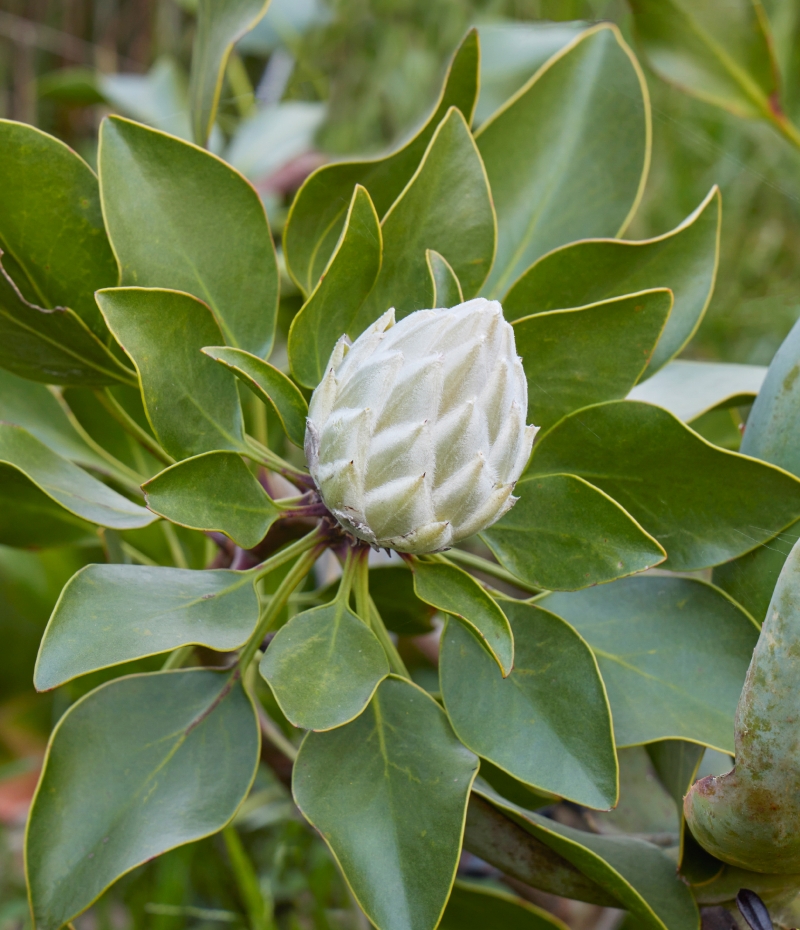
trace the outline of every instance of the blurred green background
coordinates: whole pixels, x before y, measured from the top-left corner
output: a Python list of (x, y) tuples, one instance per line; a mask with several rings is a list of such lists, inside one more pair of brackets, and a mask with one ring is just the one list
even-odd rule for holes
[[(630, 12), (624, 0), (274, 0), (265, 20), (239, 43), (228, 67), (219, 116), (210, 144), (255, 183), (266, 204), (277, 240), (294, 192), (308, 173), (325, 160), (353, 153), (377, 153), (402, 141), (426, 115), (438, 92), (447, 61), (469, 25), (486, 26), (485, 69), (502, 78), (503, 56), (492, 58), (488, 39), (493, 23), (612, 19), (630, 41)], [(716, 182), (723, 193), (722, 254), (715, 296), (690, 350), (691, 357), (766, 365), (800, 313), (800, 155), (767, 125), (741, 120), (664, 84), (645, 67), (653, 108), (653, 162), (644, 201), (626, 237), (643, 238), (664, 233), (683, 221)], [(29, 122), (61, 138), (94, 163), (98, 122), (114, 110), (189, 139), (187, 86), (194, 27), (193, 0), (0, 0), (0, 117)], [(83, 563), (103, 558), (98, 548), (24, 552), (0, 547), (0, 642), (4, 651), (0, 688), (0, 930), (29, 926), (21, 869), (22, 825), (47, 733), (79, 691), (36, 696), (29, 685), (39, 638), (62, 584)], [(265, 768), (261, 782), (236, 823), (258, 868), (262, 895), (275, 903), (276, 921), (261, 928), (368, 928), (352, 904), (325, 847), (298, 819), (285, 785)], [(127, 877), (87, 915), (76, 922), (77, 930), (242, 926), (242, 903), (221, 836), (167, 855)], [(797, 119), (800, 100), (800, 0), (770, 0), (769, 7), (790, 115)], [(283, 330), (300, 300), (287, 278), (282, 313)], [(594, 926), (596, 912), (566, 914), (574, 928)], [(80, 683), (81, 694), (98, 683), (94, 676)]]

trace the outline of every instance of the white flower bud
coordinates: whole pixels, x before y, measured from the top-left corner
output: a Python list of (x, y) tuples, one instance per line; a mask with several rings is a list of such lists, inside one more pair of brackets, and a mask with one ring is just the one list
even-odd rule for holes
[(493, 524), (517, 501), (511, 493), (528, 460), (537, 427), (524, 425), (527, 411), (527, 382), (516, 350), (512, 327), (504, 320), (500, 303), (478, 298), (449, 309), (419, 310), (396, 323), (393, 308), (349, 345), (345, 336), (338, 342), (310, 404), (305, 443), (308, 465), (326, 506), (347, 531), (374, 546), (414, 553), (436, 552)]

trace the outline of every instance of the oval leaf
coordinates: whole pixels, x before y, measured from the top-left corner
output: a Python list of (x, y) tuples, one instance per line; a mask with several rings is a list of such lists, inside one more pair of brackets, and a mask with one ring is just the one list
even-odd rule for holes
[(455, 883), (438, 930), (487, 930), (501, 927), (505, 930), (567, 930), (567, 926), (551, 913), (524, 900), (494, 887), (485, 887), (461, 881)]
[(264, 207), (256, 191), (244, 178), (222, 160), (182, 140), (119, 117), (109, 117), (101, 127), (98, 158), (104, 215), (113, 247), (121, 267), (121, 284), (183, 290), (208, 303), (224, 335), (201, 344), (227, 343), (266, 358), (274, 339), (279, 289), (277, 262)]
[(416, 595), (422, 600), (438, 610), (451, 614), (467, 625), (498, 665), (504, 677), (510, 673), (514, 662), (514, 641), (509, 621), (499, 606), (474, 578), (464, 571), (452, 565), (439, 562), (424, 562), (416, 559), (413, 563), (414, 587)]
[(614, 500), (582, 479), (572, 475), (549, 475), (523, 479), (515, 488), (520, 496), (513, 508), (481, 535), (500, 563), (519, 578), (536, 587), (551, 590), (575, 590), (646, 570), (664, 561), (666, 554), (661, 546)]
[(198, 669), (129, 676), (107, 683), (72, 705), (53, 730), (42, 775), (29, 817), (26, 841), (26, 870), (35, 925), (42, 930), (57, 930), (92, 904), (110, 884), (137, 866), (174, 847), (213, 834), (229, 822), (252, 785), (259, 757), (259, 728), (252, 703), (232, 674)]
[(665, 410), (642, 402), (618, 401), (585, 408), (565, 418), (536, 443), (528, 472), (529, 476), (569, 472), (583, 477), (610, 495), (665, 547), (668, 557), (664, 567), (674, 571), (691, 571), (718, 564), (748, 551), (786, 527), (800, 515), (800, 481), (780, 469), (711, 445)]
[(544, 253), (569, 241), (588, 236), (614, 236), (623, 233), (641, 198), (649, 162), (650, 114), (644, 77), (616, 27), (605, 24), (587, 30), (540, 69), (475, 135), (489, 179), (498, 220), (498, 244), (496, 261), (484, 290), (487, 296), (500, 297), (523, 271)]
[(718, 589), (696, 579), (649, 576), (622, 580), (611, 586), (600, 586), (573, 593), (558, 593), (541, 597), (536, 603), (566, 620), (584, 637), (594, 651), (607, 688), (613, 716), (617, 744), (621, 746), (647, 743), (664, 739), (685, 739), (729, 752), (733, 749), (733, 717), (758, 630), (750, 617)]
[(380, 642), (363, 621), (346, 607), (342, 600), (297, 614), (281, 629), (269, 646), (260, 664), (261, 674), (268, 682), (281, 709), (289, 721), (295, 726), (318, 731), (331, 729), (351, 721), (363, 711), (380, 683), (389, 673), (388, 661)]
[(84, 160), (59, 140), (32, 126), (7, 120), (0, 120), (0, 175), (7, 180), (0, 190), (0, 247), (4, 253), (3, 264), (27, 300), (45, 309), (70, 307), (96, 335), (105, 336), (105, 326), (93, 298), (94, 291), (118, 283), (118, 269), (104, 228), (97, 178)]
[(359, 183), (368, 191), (379, 217), (384, 216), (403, 190), (415, 172), (436, 129), (450, 108), (456, 106), (470, 122), (478, 92), (479, 53), (477, 32), (472, 28), (467, 34), (452, 59), (441, 94), (432, 114), (416, 135), (400, 149), (390, 155), (370, 161), (341, 162), (321, 167), (307, 179), (296, 196), (287, 220), (283, 243), (288, 269), (303, 293), (311, 294), (339, 240), (354, 187)]
[(644, 241), (621, 241), (617, 239), (586, 240), (569, 244), (544, 255), (515, 283), (502, 302), (508, 319), (569, 307), (576, 307), (652, 288), (669, 287), (674, 293), (674, 306), (650, 362), (650, 370), (654, 372), (683, 348), (699, 326), (713, 293), (719, 256), (719, 240), (721, 224), (721, 195), (715, 186), (696, 210), (670, 233)]
[(433, 294), (432, 307), (437, 308), (449, 308), (457, 305), (464, 300), (462, 289), (453, 269), (444, 257), (434, 250), (427, 249), (426, 254), (426, 259), (433, 286)]
[(223, 451), (206, 453), (178, 463), (161, 472), (142, 486), (149, 509), (175, 523), (194, 529), (224, 533), (243, 549), (250, 549), (258, 544), (281, 513), (238, 454)]
[(353, 325), (380, 272), (382, 257), (382, 235), (378, 215), (366, 189), (356, 184), (340, 238), (319, 282), (291, 324), (288, 340), (288, 351), (293, 376), (305, 387), (314, 388), (321, 380), (337, 340), (345, 333), (354, 341), (360, 333)]
[(456, 734), (470, 749), (533, 788), (554, 793), (585, 806), (603, 809), (615, 806), (618, 795), (618, 772), (610, 710), (597, 664), (588, 646), (567, 623), (545, 610), (527, 604), (507, 602), (505, 606), (512, 625), (515, 644), (515, 667), (506, 679), (473, 635), (460, 624), (449, 622), (442, 637), (439, 672), (445, 707)]
[(61, 593), (42, 640), (34, 674), (34, 684), (39, 691), (50, 690), (75, 677), (134, 659), (169, 651), (184, 645), (201, 645), (224, 653), (239, 648), (254, 630), (259, 614), (259, 603), (250, 573), (225, 570), (196, 571), (167, 567), (118, 565), (88, 565), (72, 577)]
[(449, 896), (460, 854), (468, 795), (479, 764), (477, 758), (456, 739), (441, 708), (422, 690), (409, 682), (390, 677), (381, 684), (364, 713), (351, 723), (324, 733), (309, 733), (303, 743), (293, 769), (293, 794), (301, 811), (328, 843), (358, 902), (371, 921), (382, 930), (432, 930), (437, 925)]
[(490, 190), (481, 158), (463, 115), (452, 107), (436, 130), (415, 174), (382, 221), (383, 263), (373, 289), (352, 325), (359, 333), (392, 306), (396, 306), (398, 319), (416, 310), (433, 307), (433, 286), (426, 260), (426, 249), (434, 249), (447, 260), (460, 283), (466, 298), (475, 296), (490, 271), (495, 251), (496, 225)]
[(674, 861), (664, 850), (638, 838), (602, 836), (565, 826), (553, 820), (523, 809), (505, 800), (485, 784), (478, 782), (475, 790), (557, 853), (575, 865), (589, 878), (616, 897), (622, 906), (636, 917), (640, 925), (651, 930), (700, 930), (700, 916), (692, 893), (676, 874)]
[[(144, 527), (153, 522), (155, 517), (53, 451), (25, 430), (12, 424), (0, 423), (0, 461), (25, 477), (43, 495), (83, 521), (119, 530)], [(25, 526), (19, 525), (16, 530), (24, 536)], [(28, 528), (35, 532), (38, 528), (34, 525)]]
[(609, 300), (576, 309), (560, 310), (537, 314), (515, 321), (513, 325), (517, 350), (522, 359), (528, 385), (528, 420), (546, 430), (572, 411), (597, 403), (624, 398), (636, 383), (646, 367), (672, 308), (672, 293), (665, 289), (658, 289)]
[(168, 454), (180, 459), (218, 449), (245, 451), (243, 422), (236, 382), (233, 376), (200, 352), (201, 348), (221, 341), (219, 328), (208, 306), (190, 295), (176, 291), (131, 287), (98, 292), (97, 299), (108, 326), (137, 367), (146, 413), (156, 435)]

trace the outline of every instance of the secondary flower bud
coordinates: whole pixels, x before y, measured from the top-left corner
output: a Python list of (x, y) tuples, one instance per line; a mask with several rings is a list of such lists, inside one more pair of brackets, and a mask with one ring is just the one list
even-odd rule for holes
[(527, 384), (510, 325), (504, 319), (500, 303), (478, 298), (449, 309), (419, 310), (396, 323), (392, 308), (350, 345), (344, 336), (334, 348), (323, 379), (311, 398), (305, 443), (308, 465), (326, 506), (347, 531), (374, 546), (419, 554), (441, 550), (493, 524), (517, 501), (511, 493), (529, 458), (536, 427), (526, 426)]

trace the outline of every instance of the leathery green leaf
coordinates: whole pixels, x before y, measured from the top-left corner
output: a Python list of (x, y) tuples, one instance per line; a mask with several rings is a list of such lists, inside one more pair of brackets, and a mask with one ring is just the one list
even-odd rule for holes
[(393, 305), (399, 319), (416, 310), (433, 306), (433, 285), (426, 258), (426, 250), (433, 249), (448, 261), (467, 299), (475, 296), (489, 273), (495, 253), (496, 225), (492, 197), (481, 157), (462, 113), (457, 108), (451, 108), (436, 130), (415, 174), (382, 221), (383, 262), (375, 284), (352, 325), (359, 333)]
[(45, 309), (69, 306), (96, 335), (103, 336), (106, 330), (93, 298), (94, 290), (117, 284), (118, 272), (103, 224), (97, 178), (83, 159), (61, 141), (32, 126), (7, 120), (0, 120), (0, 175), (7, 180), (0, 191), (0, 248), (3, 254), (3, 265), (28, 301)]
[(97, 299), (109, 327), (137, 368), (147, 417), (164, 449), (177, 459), (217, 449), (244, 450), (243, 420), (234, 376), (201, 352), (202, 347), (221, 342), (220, 329), (208, 306), (189, 294), (167, 290), (131, 287), (98, 291)]
[(366, 710), (355, 721), (323, 733), (308, 733), (293, 768), (293, 795), (301, 811), (328, 843), (366, 917), (383, 930), (434, 930), (447, 903), (459, 859), (469, 792), (478, 767), (478, 759), (455, 738), (443, 710), (424, 691), (411, 683), (391, 676), (381, 683)]
[(382, 236), (379, 218), (368, 192), (362, 185), (356, 185), (338, 243), (318, 283), (292, 322), (288, 339), (288, 352), (292, 373), (298, 382), (308, 388), (314, 388), (321, 381), (336, 342), (344, 333), (354, 340), (360, 333), (353, 325), (380, 272), (382, 257)]
[(610, 400), (623, 399), (634, 386), (646, 367), (670, 314), (673, 302), (672, 293), (666, 289), (657, 289), (608, 300), (582, 307), (536, 314), (515, 321), (513, 325), (517, 350), (522, 359), (528, 383), (528, 420), (546, 430), (567, 414), (582, 407)]
[(410, 636), (421, 635), (433, 631), (432, 620), (435, 609), (418, 598), (415, 593), (412, 572), (404, 565), (371, 566), (369, 573), (369, 592), (385, 625), (390, 630), (400, 635)]
[[(748, 418), (740, 452), (767, 461), (800, 476), (800, 441), (798, 437), (798, 405), (800, 401), (800, 325), (795, 324), (775, 355)], [(764, 618), (781, 570), (790, 551), (800, 535), (800, 522), (796, 522), (743, 557), (715, 568), (714, 581), (731, 594), (760, 621)]]
[[(121, 530), (144, 527), (157, 518), (107, 486), (52, 450), (21, 427), (0, 422), (0, 466), (3, 472), (4, 500), (3, 514), (0, 518), (0, 541), (22, 546), (39, 543), (39, 534), (47, 531), (36, 524), (36, 512), (40, 510), (51, 519), (60, 519), (78, 528), (78, 535), (85, 535), (86, 522)], [(57, 512), (62, 508), (63, 517)], [(48, 543), (46, 539), (38, 544)]]
[(778, 68), (773, 55), (766, 15), (760, 0), (735, 0), (726, 4), (723, 17), (713, 0), (631, 0), (634, 31), (639, 44), (657, 74), (691, 94), (743, 117), (762, 117), (777, 107), (780, 114)]
[(426, 254), (426, 260), (433, 285), (433, 295), (432, 306), (436, 308), (450, 308), (464, 301), (461, 286), (452, 268), (444, 257), (434, 250), (427, 249)]
[(510, 319), (553, 310), (584, 305), (652, 288), (669, 287), (674, 293), (674, 305), (650, 363), (650, 371), (656, 371), (685, 346), (700, 324), (713, 292), (718, 264), (721, 221), (721, 195), (715, 186), (695, 211), (673, 230), (661, 236), (641, 241), (623, 241), (616, 239), (591, 239), (575, 242), (556, 249), (541, 257), (514, 285), (502, 301), (506, 315)]
[(762, 366), (677, 359), (672, 361), (650, 378), (634, 387), (628, 395), (629, 399), (642, 401), (663, 407), (687, 424), (713, 409), (737, 406), (750, 406), (765, 380), (767, 369)]
[(259, 614), (259, 604), (251, 574), (227, 570), (194, 571), (169, 567), (109, 564), (87, 566), (74, 575), (62, 591), (44, 634), (34, 673), (34, 684), (39, 691), (49, 690), (75, 677), (133, 659), (161, 653), (189, 644), (202, 645), (221, 652), (231, 651), (241, 646), (255, 627)]
[(642, 193), (649, 163), (650, 145), (650, 115), (645, 80), (634, 57), (615, 27), (605, 24), (587, 30), (548, 61), (511, 99), (480, 128), (475, 137), (486, 167), (498, 220), (498, 244), (496, 261), (484, 289), (487, 296), (498, 297), (505, 293), (514, 280), (545, 252), (581, 237), (621, 235), (634, 213)]
[(514, 664), (514, 639), (508, 619), (498, 604), (471, 575), (453, 565), (442, 562), (425, 562), (415, 558), (412, 566), (415, 592), (418, 598), (435, 608), (450, 614), (468, 626), (479, 642), (497, 664), (503, 676), (508, 676)]
[(736, 712), (735, 767), (727, 775), (706, 777), (695, 783), (685, 798), (684, 809), (690, 829), (705, 850), (728, 864), (759, 872), (797, 874), (800, 870), (800, 839), (797, 828), (800, 817), (800, 802), (797, 795), (798, 771), (797, 716), (800, 699), (796, 685), (796, 668), (800, 622), (800, 545), (795, 545), (781, 571), (751, 662)]
[(515, 637), (515, 667), (505, 679), (475, 637), (460, 624), (449, 621), (442, 636), (439, 671), (445, 709), (457, 735), (471, 749), (532, 788), (553, 793), (588, 807), (605, 809), (616, 805), (618, 794), (618, 770), (610, 711), (603, 683), (591, 650), (567, 623), (548, 611), (529, 604), (505, 602), (505, 607)]
[[(668, 557), (664, 567), (674, 571), (689, 571), (716, 565), (749, 551), (776, 534), (800, 515), (800, 481), (778, 468), (709, 444), (667, 411), (649, 404), (625, 400), (587, 407), (566, 417), (536, 443), (527, 475), (537, 476), (564, 472), (577, 474), (605, 491), (636, 519), (665, 547)], [(684, 478), (690, 474), (694, 476), (690, 483)]]
[(262, 540), (281, 512), (237, 453), (217, 451), (203, 454), (177, 463), (161, 472), (142, 486), (149, 509), (172, 522), (194, 529), (222, 532), (244, 549), (253, 548)]
[(478, 781), (474, 790), (526, 830), (574, 865), (589, 878), (619, 901), (620, 905), (636, 917), (641, 925), (649, 930), (699, 930), (700, 914), (690, 890), (677, 875), (674, 861), (660, 848), (642, 840), (625, 836), (602, 836), (569, 827), (530, 811), (525, 810), (504, 799), (486, 784)]
[(389, 675), (389, 664), (382, 646), (368, 626), (346, 606), (342, 599), (329, 604), (300, 613), (283, 626), (269, 645), (260, 665), (261, 674), (267, 680), (282, 711), (293, 725), (307, 729), (321, 731), (341, 726), (359, 715), (368, 704), (380, 682)]
[(607, 688), (613, 716), (617, 744), (621, 746), (647, 743), (664, 739), (684, 739), (729, 752), (733, 749), (733, 716), (758, 632), (753, 619), (719, 589), (696, 579), (662, 576), (623, 579), (612, 586), (600, 586), (573, 593), (556, 593), (543, 596), (536, 603), (566, 620), (584, 637), (594, 651)]
[(368, 161), (341, 162), (321, 167), (306, 180), (295, 198), (288, 217), (283, 242), (288, 269), (303, 293), (307, 295), (311, 293), (326, 267), (339, 239), (354, 187), (359, 183), (368, 191), (379, 217), (383, 217), (411, 179), (437, 127), (451, 107), (458, 107), (470, 123), (478, 92), (479, 52), (477, 32), (473, 29), (468, 32), (451, 61), (441, 94), (430, 117), (416, 135), (400, 149), (387, 156)]
[(106, 474), (117, 474), (117, 470), (109, 459), (103, 455), (84, 438), (68, 415), (66, 407), (55, 392), (44, 385), (20, 378), (0, 368), (0, 421), (22, 427), (56, 453), (78, 464)]
[(101, 126), (98, 158), (104, 217), (120, 267), (122, 285), (183, 290), (208, 303), (225, 337), (204, 344), (224, 342), (266, 358), (273, 344), (279, 293), (277, 261), (264, 208), (256, 190), (241, 175), (216, 156), (179, 139), (119, 117), (109, 117)]
[(456, 881), (439, 925), (439, 930), (494, 930), (501, 927), (505, 930), (567, 930), (567, 926), (559, 919), (547, 911), (509, 893), (493, 887), (484, 887), (475, 883)]
[(132, 384), (136, 378), (132, 372), (120, 363), (74, 311), (63, 307), (47, 310), (27, 301), (0, 263), (0, 366), (26, 379), (52, 384), (100, 386), (119, 383)]
[(267, 403), (274, 411), (284, 431), (291, 441), (302, 448), (304, 441), (306, 419), (308, 412), (308, 405), (304, 397), (291, 380), (278, 369), (258, 357), (239, 349), (220, 347), (204, 347), (202, 351), (208, 356), (226, 367), (263, 402)]
[(575, 590), (646, 570), (664, 561), (666, 554), (661, 545), (652, 537), (615, 501), (589, 483), (573, 475), (548, 475), (520, 480), (516, 488), (519, 499), (513, 508), (481, 535), (500, 563), (519, 578), (539, 588), (550, 590)]
[(57, 930), (92, 904), (111, 883), (140, 864), (172, 848), (217, 832), (232, 818), (251, 786), (259, 759), (260, 733), (253, 705), (233, 673), (196, 669), (128, 676), (107, 683), (73, 704), (54, 729), (29, 819), (26, 840), (26, 870), (35, 925), (42, 930)]
[(205, 145), (214, 123), (227, 62), (235, 42), (253, 28), (263, 16), (269, 5), (269, 0), (198, 0), (196, 25), (192, 58), (189, 93), (193, 136), (198, 145)]

